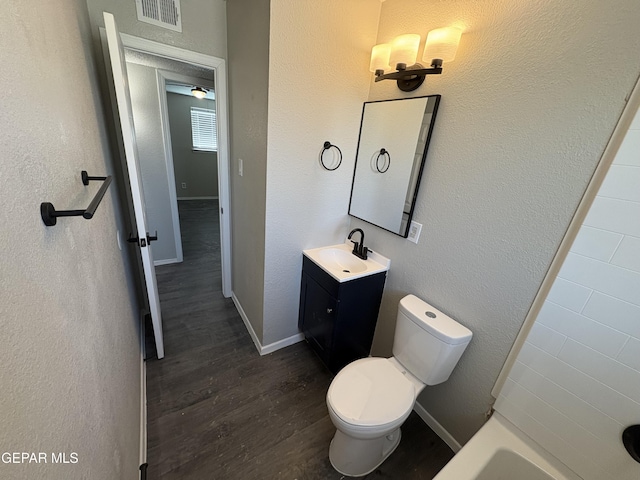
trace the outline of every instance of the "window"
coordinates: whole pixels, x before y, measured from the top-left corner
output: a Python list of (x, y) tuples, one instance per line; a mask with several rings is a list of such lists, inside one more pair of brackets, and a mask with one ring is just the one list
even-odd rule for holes
[(217, 141), (216, 114), (214, 110), (195, 107), (191, 107), (191, 116), (192, 138), (193, 150), (200, 151), (217, 151)]

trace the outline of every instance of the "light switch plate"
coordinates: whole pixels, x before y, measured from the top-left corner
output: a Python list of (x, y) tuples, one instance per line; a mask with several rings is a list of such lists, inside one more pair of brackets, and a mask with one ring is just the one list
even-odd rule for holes
[(414, 243), (418, 244), (418, 242), (422, 227), (422, 224), (412, 221), (410, 225), (409, 234), (407, 238)]
[(243, 176), (243, 159), (239, 158), (238, 161), (238, 172), (239, 176)]

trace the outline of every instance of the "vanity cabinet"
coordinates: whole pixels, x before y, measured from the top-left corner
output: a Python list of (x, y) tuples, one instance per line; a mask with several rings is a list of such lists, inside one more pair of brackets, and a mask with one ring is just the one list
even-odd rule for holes
[(304, 334), (307, 341), (332, 373), (336, 373), (343, 367), (354, 360), (369, 356), (374, 334), (386, 276), (386, 271), (346, 281), (340, 282), (304, 255), (303, 263), (298, 327)]

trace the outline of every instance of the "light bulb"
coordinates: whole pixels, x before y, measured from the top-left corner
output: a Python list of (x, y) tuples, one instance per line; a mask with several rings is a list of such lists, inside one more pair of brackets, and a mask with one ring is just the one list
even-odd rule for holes
[(194, 87), (191, 91), (192, 95), (197, 98), (202, 99), (206, 97), (207, 93), (207, 91), (200, 87)]

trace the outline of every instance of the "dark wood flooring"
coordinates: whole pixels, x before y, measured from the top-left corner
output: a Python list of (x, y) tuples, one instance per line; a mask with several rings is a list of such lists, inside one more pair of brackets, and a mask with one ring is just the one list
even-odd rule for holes
[[(328, 457), (328, 447), (335, 430), (328, 416), (325, 397), (332, 376), (306, 344), (302, 342), (262, 357), (258, 354), (231, 300), (222, 297), (221, 290), (217, 201), (179, 201), (180, 218), (183, 238), (184, 263), (156, 268), (164, 321), (165, 359), (147, 359), (148, 431), (148, 479), (204, 479), (245, 480), (264, 479), (317, 480), (345, 478), (331, 467)], [(402, 428), (402, 442), (392, 456), (365, 479), (431, 479), (454, 454), (413, 412)]]

